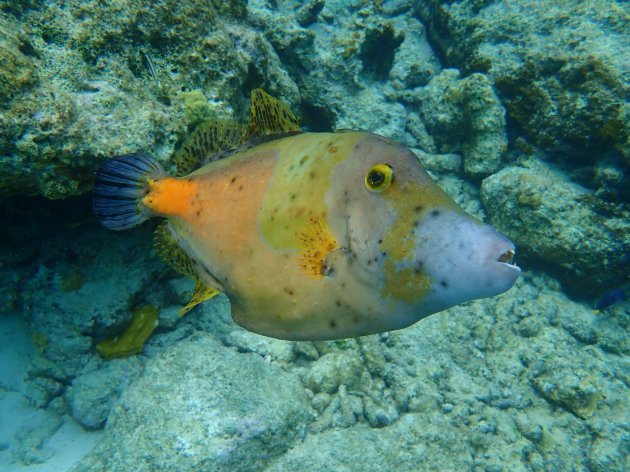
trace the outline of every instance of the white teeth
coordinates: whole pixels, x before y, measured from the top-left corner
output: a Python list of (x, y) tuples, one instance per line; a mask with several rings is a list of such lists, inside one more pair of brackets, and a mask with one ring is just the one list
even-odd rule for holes
[(515, 254), (515, 252), (513, 249), (509, 249), (503, 253), (498, 257), (497, 262), (501, 263), (510, 267), (516, 269), (520, 271), (520, 268), (515, 264), (513, 264), (513, 258)]

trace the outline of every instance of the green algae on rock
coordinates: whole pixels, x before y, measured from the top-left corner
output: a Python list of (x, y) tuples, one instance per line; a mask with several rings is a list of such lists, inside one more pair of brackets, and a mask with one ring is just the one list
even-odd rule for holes
[(130, 326), (121, 334), (109, 339), (102, 341), (95, 346), (97, 351), (104, 359), (111, 359), (130, 356), (141, 352), (147, 339), (148, 339), (158, 325), (158, 309), (150, 305), (135, 308), (132, 312), (132, 320)]

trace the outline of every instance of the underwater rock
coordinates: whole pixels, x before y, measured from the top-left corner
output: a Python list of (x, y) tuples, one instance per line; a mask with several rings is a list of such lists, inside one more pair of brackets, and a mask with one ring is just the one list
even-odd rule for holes
[(317, 17), (323, 8), (325, 4), (325, 0), (309, 0), (297, 10), (296, 15), (296, 19), (300, 25), (304, 27), (308, 26), (317, 21)]
[[(505, 112), (488, 78), (483, 74), (476, 73), (464, 78), (460, 77), (459, 70), (447, 69), (434, 76), (426, 86), (396, 94), (400, 99), (418, 108), (421, 120), (432, 141), (428, 150), (432, 151), (433, 146), (438, 153), (460, 152), (464, 158), (464, 171), (469, 175), (475, 177), (487, 176), (499, 170), (502, 165), (502, 157), (507, 148), (507, 138), (505, 130)], [(421, 146), (424, 136), (417, 136)]]
[[(0, 105), (3, 105), (14, 97), (22, 90), (30, 86), (36, 81), (37, 77), (36, 68), (29, 56), (35, 54), (35, 52), (25, 34), (19, 31), (19, 23), (12, 21), (11, 17), (7, 16), (0, 16), (0, 63), (3, 65), (0, 68)], [(5, 138), (0, 136), (0, 140)], [(4, 146), (0, 146), (0, 150)]]
[[(94, 222), (90, 223), (77, 217), (81, 212), (82, 199), (73, 199), (60, 203), (38, 198), (27, 204), (32, 206), (30, 210), (16, 199), (7, 199), (7, 207), (15, 206), (14, 211), (4, 213), (12, 216), (10, 220), (20, 229), (5, 240), (7, 252), (19, 252), (23, 247), (26, 254), (33, 250), (34, 255), (16, 265), (10, 272), (21, 277), (16, 285), (20, 318), (25, 324), (32, 343), (38, 354), (30, 358), (23, 393), (35, 406), (65, 414), (68, 408), (64, 400), (64, 393), (78, 375), (85, 372), (85, 366), (97, 357), (94, 347), (96, 342), (120, 333), (131, 319), (130, 307), (143, 302), (146, 293), (151, 293), (156, 279), (163, 276), (166, 269), (149, 251), (144, 250), (151, 241), (151, 228), (145, 228), (120, 238), (115, 235), (105, 243), (95, 233), (103, 233)], [(81, 283), (67, 283), (66, 278), (76, 270), (81, 271)], [(168, 292), (166, 288), (155, 292), (157, 302)], [(129, 265), (129, 256), (133, 255), (134, 264)]]
[(510, 167), (483, 180), (481, 197), (492, 224), (514, 241), (521, 256), (531, 259), (559, 278), (565, 285), (565, 289), (583, 296), (593, 296), (628, 281), (628, 259), (630, 252), (630, 214), (622, 208), (603, 202), (550, 166), (532, 159), (524, 163), (524, 167)]
[(534, 379), (534, 386), (541, 395), (552, 402), (557, 403), (584, 419), (588, 418), (594, 414), (597, 404), (603, 395), (601, 390), (596, 383), (593, 375), (581, 370), (574, 371), (552, 370)]
[(70, 386), (66, 389), (65, 396), (70, 407), (70, 412), (73, 418), (85, 428), (92, 430), (101, 429), (104, 425), (112, 406), (118, 399), (120, 395), (141, 373), (143, 364), (139, 359), (134, 357), (127, 359), (115, 360), (107, 363), (99, 369), (80, 375), (73, 380)]
[(303, 434), (311, 414), (306, 395), (297, 378), (264, 361), (256, 354), (241, 354), (223, 346), (210, 335), (200, 334), (166, 349), (148, 362), (141, 377), (130, 386), (113, 409), (108, 420), (104, 439), (74, 468), (73, 472), (123, 470), (150, 471), (187, 471), (194, 470), (217, 471), (239, 471), (262, 470), (268, 463), (291, 447)]
[[(300, 88), (301, 124), (311, 131), (330, 131), (341, 128), (369, 130), (409, 145), (416, 144), (414, 139), (406, 130), (407, 110), (391, 96), (393, 82), (402, 87), (408, 82), (426, 82), (435, 71), (440, 69), (440, 65), (424, 35), (424, 29), (420, 21), (408, 15), (401, 15), (391, 18), (383, 19), (381, 2), (327, 2), (320, 15), (323, 20), (303, 28), (295, 18), (290, 3), (279, 3), (274, 7), (264, 0), (253, 0), (248, 3), (248, 20), (265, 32), (266, 37), (278, 52), (284, 67)], [(384, 35), (391, 39), (386, 52), (387, 60), (381, 65), (375, 36), (379, 38)]]
[(246, 17), (246, 2), (241, 0), (221, 1), (123, 1), (95, 6), (91, 1), (36, 3), (20, 16), (19, 23), (25, 34), (17, 33), (15, 17), (8, 13), (0, 25), (4, 40), (0, 46), (0, 57), (7, 55), (0, 73), (0, 195), (41, 195), (51, 198), (63, 198), (89, 192), (98, 163), (105, 157), (145, 149), (164, 161), (170, 156), (190, 124), (183, 112), (185, 98), (179, 94), (188, 90), (202, 90), (214, 114), (221, 118), (229, 116), (242, 105), (242, 94), (265, 80), (269, 80), (271, 90), (294, 102), (299, 95), (294, 83), (280, 66), (280, 61), (267, 40), (250, 26), (237, 23)]
[(322, 392), (331, 394), (336, 392), (341, 384), (352, 390), (360, 384), (362, 367), (360, 360), (356, 355), (356, 352), (349, 352), (339, 351), (326, 354), (318, 359), (313, 365), (304, 380), (306, 386), (315, 393)]
[(450, 65), (462, 68), (466, 73), (481, 72), (490, 76), (508, 113), (508, 118), (516, 123), (530, 141), (547, 149), (560, 149), (567, 146), (588, 161), (597, 161), (607, 149), (618, 149), (630, 165), (630, 106), (627, 100), (627, 85), (630, 78), (627, 65), (630, 60), (627, 38), (630, 14), (629, 3), (601, 0), (570, 2), (515, 0), (481, 2), (477, 0), (460, 0), (446, 3), (439, 0), (415, 2), (415, 14), (425, 22), (434, 43), (438, 46)]
[(48, 440), (56, 433), (63, 424), (62, 418), (57, 415), (49, 413), (38, 414), (32, 415), (41, 420), (25, 426), (15, 433), (13, 448), (13, 456), (16, 461), (26, 466), (45, 463), (49, 458), (53, 456), (54, 452), (47, 444)]
[(363, 71), (377, 80), (383, 81), (387, 79), (393, 65), (395, 53), (406, 37), (404, 30), (397, 31), (391, 23), (386, 22), (369, 27), (365, 32), (365, 36), (360, 48), (360, 58), (363, 64)]
[(333, 429), (322, 433), (311, 435), (267, 468), (265, 472), (291, 472), (306, 471), (313, 472), (344, 471), (387, 471), (408, 472), (417, 471), (420, 463), (422, 470), (471, 470), (473, 462), (471, 451), (467, 450), (463, 438), (452, 434), (452, 430), (446, 421), (435, 418), (428, 424), (416, 415), (407, 414), (392, 426), (374, 430), (364, 425), (357, 425), (351, 428), (340, 430)]

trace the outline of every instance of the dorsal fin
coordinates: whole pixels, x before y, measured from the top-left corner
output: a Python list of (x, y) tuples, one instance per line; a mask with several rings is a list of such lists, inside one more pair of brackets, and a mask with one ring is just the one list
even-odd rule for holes
[(266, 93), (263, 89), (258, 88), (251, 91), (251, 96), (250, 119), (248, 127), (248, 139), (252, 139), (268, 135), (281, 135), (299, 132), (299, 123), (296, 117), (291, 111), (286, 104)]
[(258, 88), (251, 91), (251, 102), (249, 124), (245, 125), (229, 121), (216, 122), (210, 121), (200, 123), (186, 139), (179, 150), (175, 155), (174, 162), (177, 168), (176, 176), (184, 176), (208, 163), (222, 158), (235, 152), (264, 142), (300, 132), (298, 120), (287, 105)]
[(190, 300), (185, 306), (180, 309), (180, 315), (184, 315), (194, 307), (220, 293), (218, 289), (209, 285), (202, 281), (197, 272), (196, 267), (194, 262), (177, 243), (171, 232), (167, 220), (159, 224), (154, 233), (154, 243), (156, 251), (160, 258), (168, 265), (181, 274), (189, 276), (196, 282), (195, 288)]
[(195, 130), (188, 136), (175, 156), (174, 161), (177, 168), (177, 176), (183, 176), (204, 165), (221, 157), (221, 154), (240, 147), (246, 143), (248, 131), (246, 127), (240, 124), (228, 121), (216, 122), (207, 121), (199, 124)]

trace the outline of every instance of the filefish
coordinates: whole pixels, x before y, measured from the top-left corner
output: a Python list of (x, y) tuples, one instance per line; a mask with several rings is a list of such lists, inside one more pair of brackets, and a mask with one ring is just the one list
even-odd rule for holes
[(197, 281), (194, 295), (182, 313), (223, 291), (229, 299), (234, 322), (255, 333), (286, 340), (331, 340), (373, 334), (407, 327), (430, 315), (469, 300), (493, 296), (509, 290), (521, 272), (512, 262), (516, 248), (509, 239), (465, 212), (432, 180), (413, 151), (379, 135), (361, 131), (301, 132), (296, 118), (285, 104), (257, 88), (252, 94), (249, 124), (213, 123), (202, 125), (187, 139), (174, 159), (179, 172), (170, 177), (156, 160), (144, 153), (127, 154), (106, 160), (97, 174), (93, 204), (95, 213), (105, 227), (122, 231), (155, 216), (163, 218), (154, 235), (158, 254), (175, 269)]

